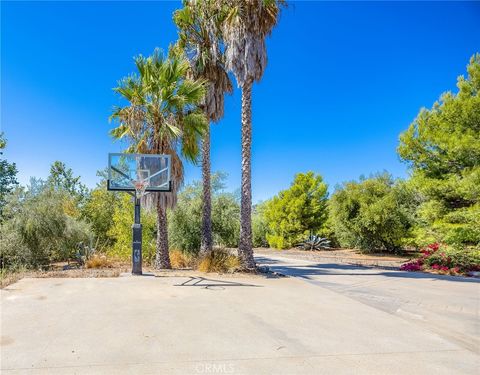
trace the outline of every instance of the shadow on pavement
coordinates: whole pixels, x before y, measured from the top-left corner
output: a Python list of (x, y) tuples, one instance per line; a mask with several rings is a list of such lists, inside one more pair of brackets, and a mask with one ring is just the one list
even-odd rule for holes
[[(291, 265), (282, 265), (283, 262), (268, 258), (256, 257), (257, 263), (269, 265), (273, 271), (290, 276), (296, 276), (306, 278), (313, 276), (329, 275), (348, 276), (361, 276), (376, 275), (395, 278), (430, 279), (443, 280), (454, 282), (469, 283), (480, 283), (480, 279), (457, 276), (443, 275), (418, 272), (412, 272), (400, 271), (392, 267), (391, 270), (374, 266), (366, 266), (349, 264), (333, 263), (327, 263)], [(295, 263), (294, 258), (291, 263)], [(377, 272), (368, 272), (375, 270)]]
[(202, 288), (212, 289), (219, 288), (224, 289), (224, 287), (262, 287), (261, 285), (257, 285), (237, 282), (221, 280), (217, 280), (209, 279), (201, 277), (194, 277), (190, 276), (186, 281), (180, 284), (176, 284), (173, 286), (204, 287)]

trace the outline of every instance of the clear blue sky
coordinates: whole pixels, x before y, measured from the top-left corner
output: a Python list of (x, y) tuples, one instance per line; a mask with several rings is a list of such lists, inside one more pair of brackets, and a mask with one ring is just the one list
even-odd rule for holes
[[(480, 3), (414, 2), (384, 3), (316, 2), (294, 2), (284, 13), (268, 44), (269, 63), (262, 82), (254, 86), (253, 119), (253, 201), (268, 198), (289, 185), (296, 172), (312, 170), (322, 174), (330, 186), (374, 172), (387, 170), (397, 177), (407, 176), (406, 168), (396, 156), (399, 132), (407, 128), (422, 106), (430, 107), (442, 91), (454, 90), (457, 76), (464, 73), (469, 57), (480, 50)], [(25, 184), (31, 176), (46, 177), (53, 161), (62, 160), (91, 187), (96, 186), (96, 171), (105, 167), (108, 152), (121, 151), (121, 144), (113, 143), (108, 135), (108, 117), (113, 106), (121, 103), (112, 90), (117, 80), (133, 71), (133, 55), (151, 53), (155, 47), (166, 48), (177, 36), (171, 19), (172, 11), (181, 5), (177, 2), (1, 2), (1, 126), (9, 141), (6, 158), (17, 163), (20, 181)], [(237, 89), (226, 101), (226, 116), (214, 129), (212, 135), (212, 168), (229, 173), (228, 188), (233, 190), (240, 186), (240, 97)], [(187, 181), (201, 177), (199, 167), (189, 166), (186, 170)]]

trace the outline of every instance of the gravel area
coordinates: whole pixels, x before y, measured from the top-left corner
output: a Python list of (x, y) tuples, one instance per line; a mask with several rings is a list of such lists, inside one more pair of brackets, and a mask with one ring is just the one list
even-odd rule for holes
[(368, 267), (391, 268), (397, 269), (400, 265), (408, 261), (412, 256), (398, 256), (390, 254), (363, 254), (351, 249), (336, 249), (321, 251), (308, 251), (297, 249), (292, 249), (282, 250), (267, 248), (255, 248), (255, 255), (270, 255), (302, 260), (325, 262), (325, 261), (339, 263), (360, 265)]

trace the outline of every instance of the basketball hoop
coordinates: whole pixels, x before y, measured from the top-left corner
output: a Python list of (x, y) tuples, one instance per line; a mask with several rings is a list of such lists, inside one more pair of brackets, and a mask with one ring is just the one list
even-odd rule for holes
[(133, 181), (134, 189), (135, 187), (136, 197), (139, 198), (140, 198), (145, 195), (147, 186), (149, 185), (148, 180), (136, 180), (138, 181)]
[(132, 274), (138, 275), (142, 275), (142, 236), (141, 213), (141, 198), (151, 192), (172, 192), (171, 173), (171, 156), (162, 154), (141, 154), (119, 153), (109, 153), (108, 158), (108, 172), (107, 189), (110, 191), (121, 191), (126, 192), (133, 196), (134, 206), (134, 222), (132, 226)]

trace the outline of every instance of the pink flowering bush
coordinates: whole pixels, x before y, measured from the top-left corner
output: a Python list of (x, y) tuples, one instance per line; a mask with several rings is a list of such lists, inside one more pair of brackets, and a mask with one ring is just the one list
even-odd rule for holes
[(404, 264), (400, 268), (400, 270), (407, 271), (432, 271), (440, 273), (457, 274), (464, 274), (471, 271), (480, 271), (480, 250), (476, 249), (462, 248), (464, 249), (456, 249), (443, 245), (437, 243), (433, 243), (422, 249), (420, 257)]

